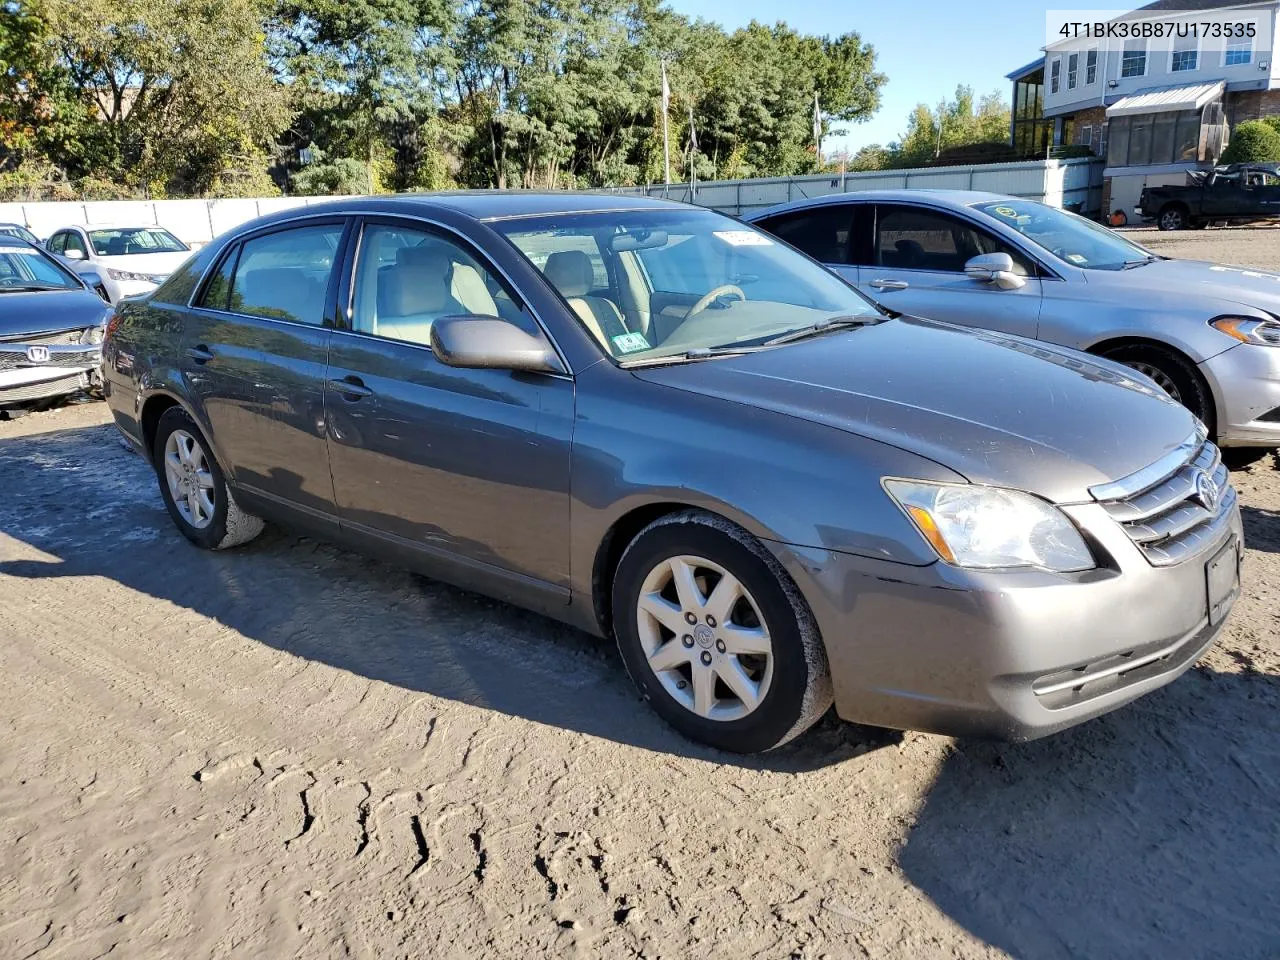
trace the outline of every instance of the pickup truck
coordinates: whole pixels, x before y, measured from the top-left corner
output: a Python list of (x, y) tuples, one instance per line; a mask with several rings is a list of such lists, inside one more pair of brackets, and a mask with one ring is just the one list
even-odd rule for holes
[(1216, 222), (1244, 222), (1280, 217), (1280, 164), (1235, 164), (1206, 171), (1190, 171), (1187, 185), (1152, 186), (1143, 188), (1135, 212), (1148, 222), (1154, 220), (1161, 230), (1200, 228)]

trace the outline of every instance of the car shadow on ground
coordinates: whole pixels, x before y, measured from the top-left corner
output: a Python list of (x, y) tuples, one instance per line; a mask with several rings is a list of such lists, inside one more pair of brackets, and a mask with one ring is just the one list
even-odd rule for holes
[(961, 742), (944, 762), (899, 858), (905, 875), (958, 924), (1011, 956), (1052, 960), (1060, 958), (1276, 958), (1280, 950), (1280, 677), (1252, 672), (1223, 674), (1201, 665), (1175, 683), (1114, 714), (1042, 741), (1019, 745)]
[(22, 493), (0, 497), (0, 532), (39, 550), (46, 556), (0, 561), (0, 575), (18, 578), (100, 576), (216, 620), (248, 638), (297, 656), (401, 687), (652, 750), (759, 769), (795, 772), (827, 766), (900, 740), (900, 734), (841, 723), (830, 715), (798, 742), (758, 757), (738, 757), (686, 741), (658, 719), (635, 691), (612, 644), (540, 616), (385, 565), (343, 549), (269, 526), (261, 538), (242, 548), (214, 553), (197, 550), (178, 534), (165, 511), (150, 466), (124, 447), (112, 427), (93, 427), (0, 440), (0, 472), (6, 490)]
[(1241, 511), (1246, 533), (1246, 542), (1249, 548), (1274, 553), (1280, 552), (1280, 512), (1249, 506), (1242, 506)]

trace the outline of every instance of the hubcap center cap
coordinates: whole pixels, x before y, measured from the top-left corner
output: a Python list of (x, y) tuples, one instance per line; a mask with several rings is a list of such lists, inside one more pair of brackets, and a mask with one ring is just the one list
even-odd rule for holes
[(693, 634), (696, 643), (703, 649), (710, 649), (714, 642), (714, 633), (712, 629), (705, 624), (699, 624), (694, 627)]

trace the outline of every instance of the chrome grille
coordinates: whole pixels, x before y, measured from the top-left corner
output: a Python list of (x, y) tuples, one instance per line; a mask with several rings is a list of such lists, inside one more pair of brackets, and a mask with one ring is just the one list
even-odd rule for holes
[(49, 334), (32, 334), (9, 337), (0, 337), (0, 342), (20, 342), (25, 345), (68, 345), (82, 343), (81, 339), (84, 331), (79, 329)]
[(96, 366), (101, 359), (98, 346), (87, 346), (81, 350), (72, 350), (50, 351), (48, 359), (40, 362), (33, 362), (28, 359), (26, 349), (28, 342), (15, 346), (0, 345), (0, 372), (24, 368), (73, 367)]
[(1180, 562), (1217, 538), (1228, 522), (1236, 503), (1236, 493), (1229, 481), (1229, 473), (1216, 446), (1197, 432), (1168, 456), (1125, 479), (1090, 489), (1109, 515), (1116, 520), (1154, 566), (1168, 566)]

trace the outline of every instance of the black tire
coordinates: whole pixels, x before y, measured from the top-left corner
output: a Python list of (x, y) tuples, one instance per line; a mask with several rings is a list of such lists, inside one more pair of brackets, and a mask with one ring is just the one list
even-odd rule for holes
[(1216, 418), (1213, 398), (1210, 389), (1191, 361), (1171, 350), (1152, 344), (1130, 344), (1107, 351), (1105, 357), (1143, 373), (1153, 379), (1204, 423), (1213, 437), (1216, 431)]
[[(663, 517), (646, 527), (625, 549), (616, 571), (612, 588), (613, 627), (621, 655), (633, 682), (662, 718), (686, 737), (730, 752), (753, 753), (776, 748), (804, 732), (825, 713), (832, 703), (832, 689), (825, 650), (815, 620), (800, 592), (775, 557), (747, 532), (720, 517), (692, 509)], [(769, 634), (773, 671), (766, 692), (752, 711), (737, 719), (711, 719), (697, 714), (677, 700), (650, 667), (639, 632), (638, 605), (646, 577), (665, 560), (688, 554), (711, 561), (736, 577), (751, 596)]]
[[(205, 437), (191, 417), (180, 406), (173, 406), (164, 412), (158, 421), (152, 458), (162, 498), (175, 525), (186, 538), (203, 549), (224, 549), (245, 543), (256, 537), (265, 527), (261, 519), (243, 510), (235, 500)], [(164, 456), (169, 437), (177, 430), (184, 431), (195, 439), (203, 449), (208, 470), (213, 482), (212, 493), (214, 509), (211, 519), (206, 526), (195, 526), (184, 517), (173, 497), (166, 479)]]
[(1163, 231), (1171, 231), (1185, 229), (1189, 223), (1189, 217), (1185, 208), (1177, 204), (1173, 204), (1161, 209), (1157, 219), (1159, 229)]

